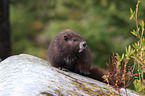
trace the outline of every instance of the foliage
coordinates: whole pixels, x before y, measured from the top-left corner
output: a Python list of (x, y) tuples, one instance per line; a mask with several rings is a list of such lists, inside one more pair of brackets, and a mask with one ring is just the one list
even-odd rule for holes
[[(111, 61), (109, 56), (109, 61), (110, 62), (106, 63), (108, 67), (109, 71), (108, 75), (107, 76), (105, 75), (102, 77), (108, 82), (106, 83), (110, 84), (119, 91), (119, 88), (124, 87), (122, 88), (126, 88), (131, 85), (131, 83), (135, 80), (133, 79), (137, 78), (137, 73), (134, 73), (135, 65), (130, 66), (129, 65), (127, 69), (127, 65), (130, 58), (128, 58), (132, 53), (133, 55), (133, 49), (132, 51), (130, 45), (128, 49), (128, 51), (127, 49), (125, 56), (126, 54), (125, 58), (123, 53), (121, 58), (118, 54), (117, 52), (115, 57), (114, 52), (113, 55), (111, 58)], [(108, 86), (110, 86), (109, 84)]]
[[(130, 20), (132, 20), (133, 19), (136, 23), (136, 30), (134, 29), (130, 32), (134, 35), (140, 40), (132, 44), (132, 48), (130, 44), (127, 49), (127, 46), (125, 49), (125, 53), (124, 55), (123, 53), (121, 58), (118, 54), (118, 52), (115, 57), (113, 53), (112, 59), (112, 63), (111, 63), (110, 59), (108, 64), (107, 62), (107, 64), (109, 68), (109, 75), (105, 76), (104, 77), (106, 81), (110, 81), (108, 83), (114, 84), (113, 85), (114, 87), (118, 89), (120, 85), (123, 85), (124, 88), (128, 87), (131, 83), (132, 82), (134, 81), (134, 86), (138, 92), (145, 93), (144, 75), (145, 73), (145, 40), (143, 35), (144, 31), (144, 21), (142, 20), (141, 19), (138, 23), (138, 8), (140, 1), (141, 0), (138, 0), (135, 11), (133, 11), (130, 7), (130, 14), (131, 12)], [(130, 67), (127, 68), (126, 66), (129, 64), (129, 60), (133, 60), (134, 63), (135, 64)], [(137, 78), (137, 73), (133, 73), (134, 69), (135, 71), (135, 66), (137, 66), (137, 69), (136, 67), (138, 74), (138, 79), (134, 80), (134, 78)]]
[[(130, 38), (126, 37), (130, 34), (127, 32), (134, 28), (134, 24), (132, 23), (130, 24), (128, 17), (129, 17), (128, 10), (130, 7), (134, 8), (135, 0), (123, 0), (119, 1), (111, 0), (78, 0), (77, 2), (73, 0), (31, 0), (27, 1), (23, 0), (11, 0), (10, 11), (11, 30), (12, 32), (11, 36), (12, 42), (13, 54), (27, 53), (41, 57), (46, 59), (46, 52), (50, 41), (57, 33), (66, 28), (70, 28), (79, 33), (84, 37), (91, 50), (93, 57), (93, 63), (102, 67), (106, 66), (104, 65), (107, 60), (108, 54), (111, 54), (112, 51), (117, 52), (120, 54), (124, 51), (124, 46), (126, 46), (136, 39), (132, 36)], [(142, 1), (142, 14), (145, 7), (144, 5), (145, 1)], [(139, 15), (144, 17), (144, 14)]]
[[(109, 75), (109, 80), (111, 84), (115, 84), (113, 86), (117, 88), (118, 87), (123, 87), (125, 88), (129, 86), (134, 79), (134, 78), (138, 78), (136, 77), (137, 73), (134, 74), (133, 71), (134, 73), (134, 69), (135, 65), (131, 66), (128, 67), (128, 71), (127, 69), (126, 71), (127, 68), (126, 68), (128, 61), (127, 57), (125, 58), (124, 59), (124, 54), (123, 54), (121, 59), (120, 56), (117, 54), (116, 58), (114, 55), (114, 52), (112, 58), (112, 64), (110, 60), (109, 59), (109, 64), (107, 63), (108, 68), (109, 66), (109, 73), (110, 77)], [(121, 61), (123, 61), (122, 63), (121, 65)], [(122, 66), (123, 65), (125, 66)]]

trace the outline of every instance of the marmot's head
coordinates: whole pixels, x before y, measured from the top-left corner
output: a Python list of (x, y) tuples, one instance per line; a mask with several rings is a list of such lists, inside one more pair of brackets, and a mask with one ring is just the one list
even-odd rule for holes
[(59, 38), (56, 40), (60, 42), (57, 42), (61, 44), (58, 44), (60, 48), (61, 49), (63, 49), (61, 50), (66, 52), (67, 50), (69, 54), (70, 51), (71, 52), (76, 53), (80, 53), (86, 49), (87, 45), (86, 41), (85, 41), (81, 35), (77, 33), (70, 29), (66, 29), (61, 32), (57, 34), (56, 38)]

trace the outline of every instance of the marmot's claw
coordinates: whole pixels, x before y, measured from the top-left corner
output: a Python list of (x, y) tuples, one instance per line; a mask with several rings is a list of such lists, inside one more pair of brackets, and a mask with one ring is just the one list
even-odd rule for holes
[(81, 68), (80, 73), (84, 75), (89, 75), (91, 73), (86, 69), (82, 69)]
[(58, 69), (68, 72), (69, 70), (62, 67), (58, 67)]

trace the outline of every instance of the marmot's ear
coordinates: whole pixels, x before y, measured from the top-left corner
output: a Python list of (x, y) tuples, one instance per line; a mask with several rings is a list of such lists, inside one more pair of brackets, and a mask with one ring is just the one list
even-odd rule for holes
[(67, 41), (68, 39), (68, 37), (66, 36), (64, 36), (64, 40)]

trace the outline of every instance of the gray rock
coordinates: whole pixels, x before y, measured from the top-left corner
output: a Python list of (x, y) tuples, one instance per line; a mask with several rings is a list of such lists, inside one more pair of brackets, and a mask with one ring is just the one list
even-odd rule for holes
[[(0, 96), (61, 96), (59, 95), (68, 96), (83, 96), (93, 96), (102, 95), (109, 96), (111, 95), (110, 91), (110, 87), (103, 83), (81, 75), (75, 73), (62, 71), (58, 69), (51, 66), (50, 65), (47, 61), (41, 59), (30, 55), (24, 54), (19, 54), (21, 55), (12, 56), (8, 58), (1, 62), (0, 63)], [(140, 95), (128, 89), (127, 88), (128, 96), (135, 96)], [(125, 91), (123, 88), (120, 90), (122, 95), (125, 95)], [(115, 95), (118, 95), (118, 92), (116, 90), (112, 89)]]

